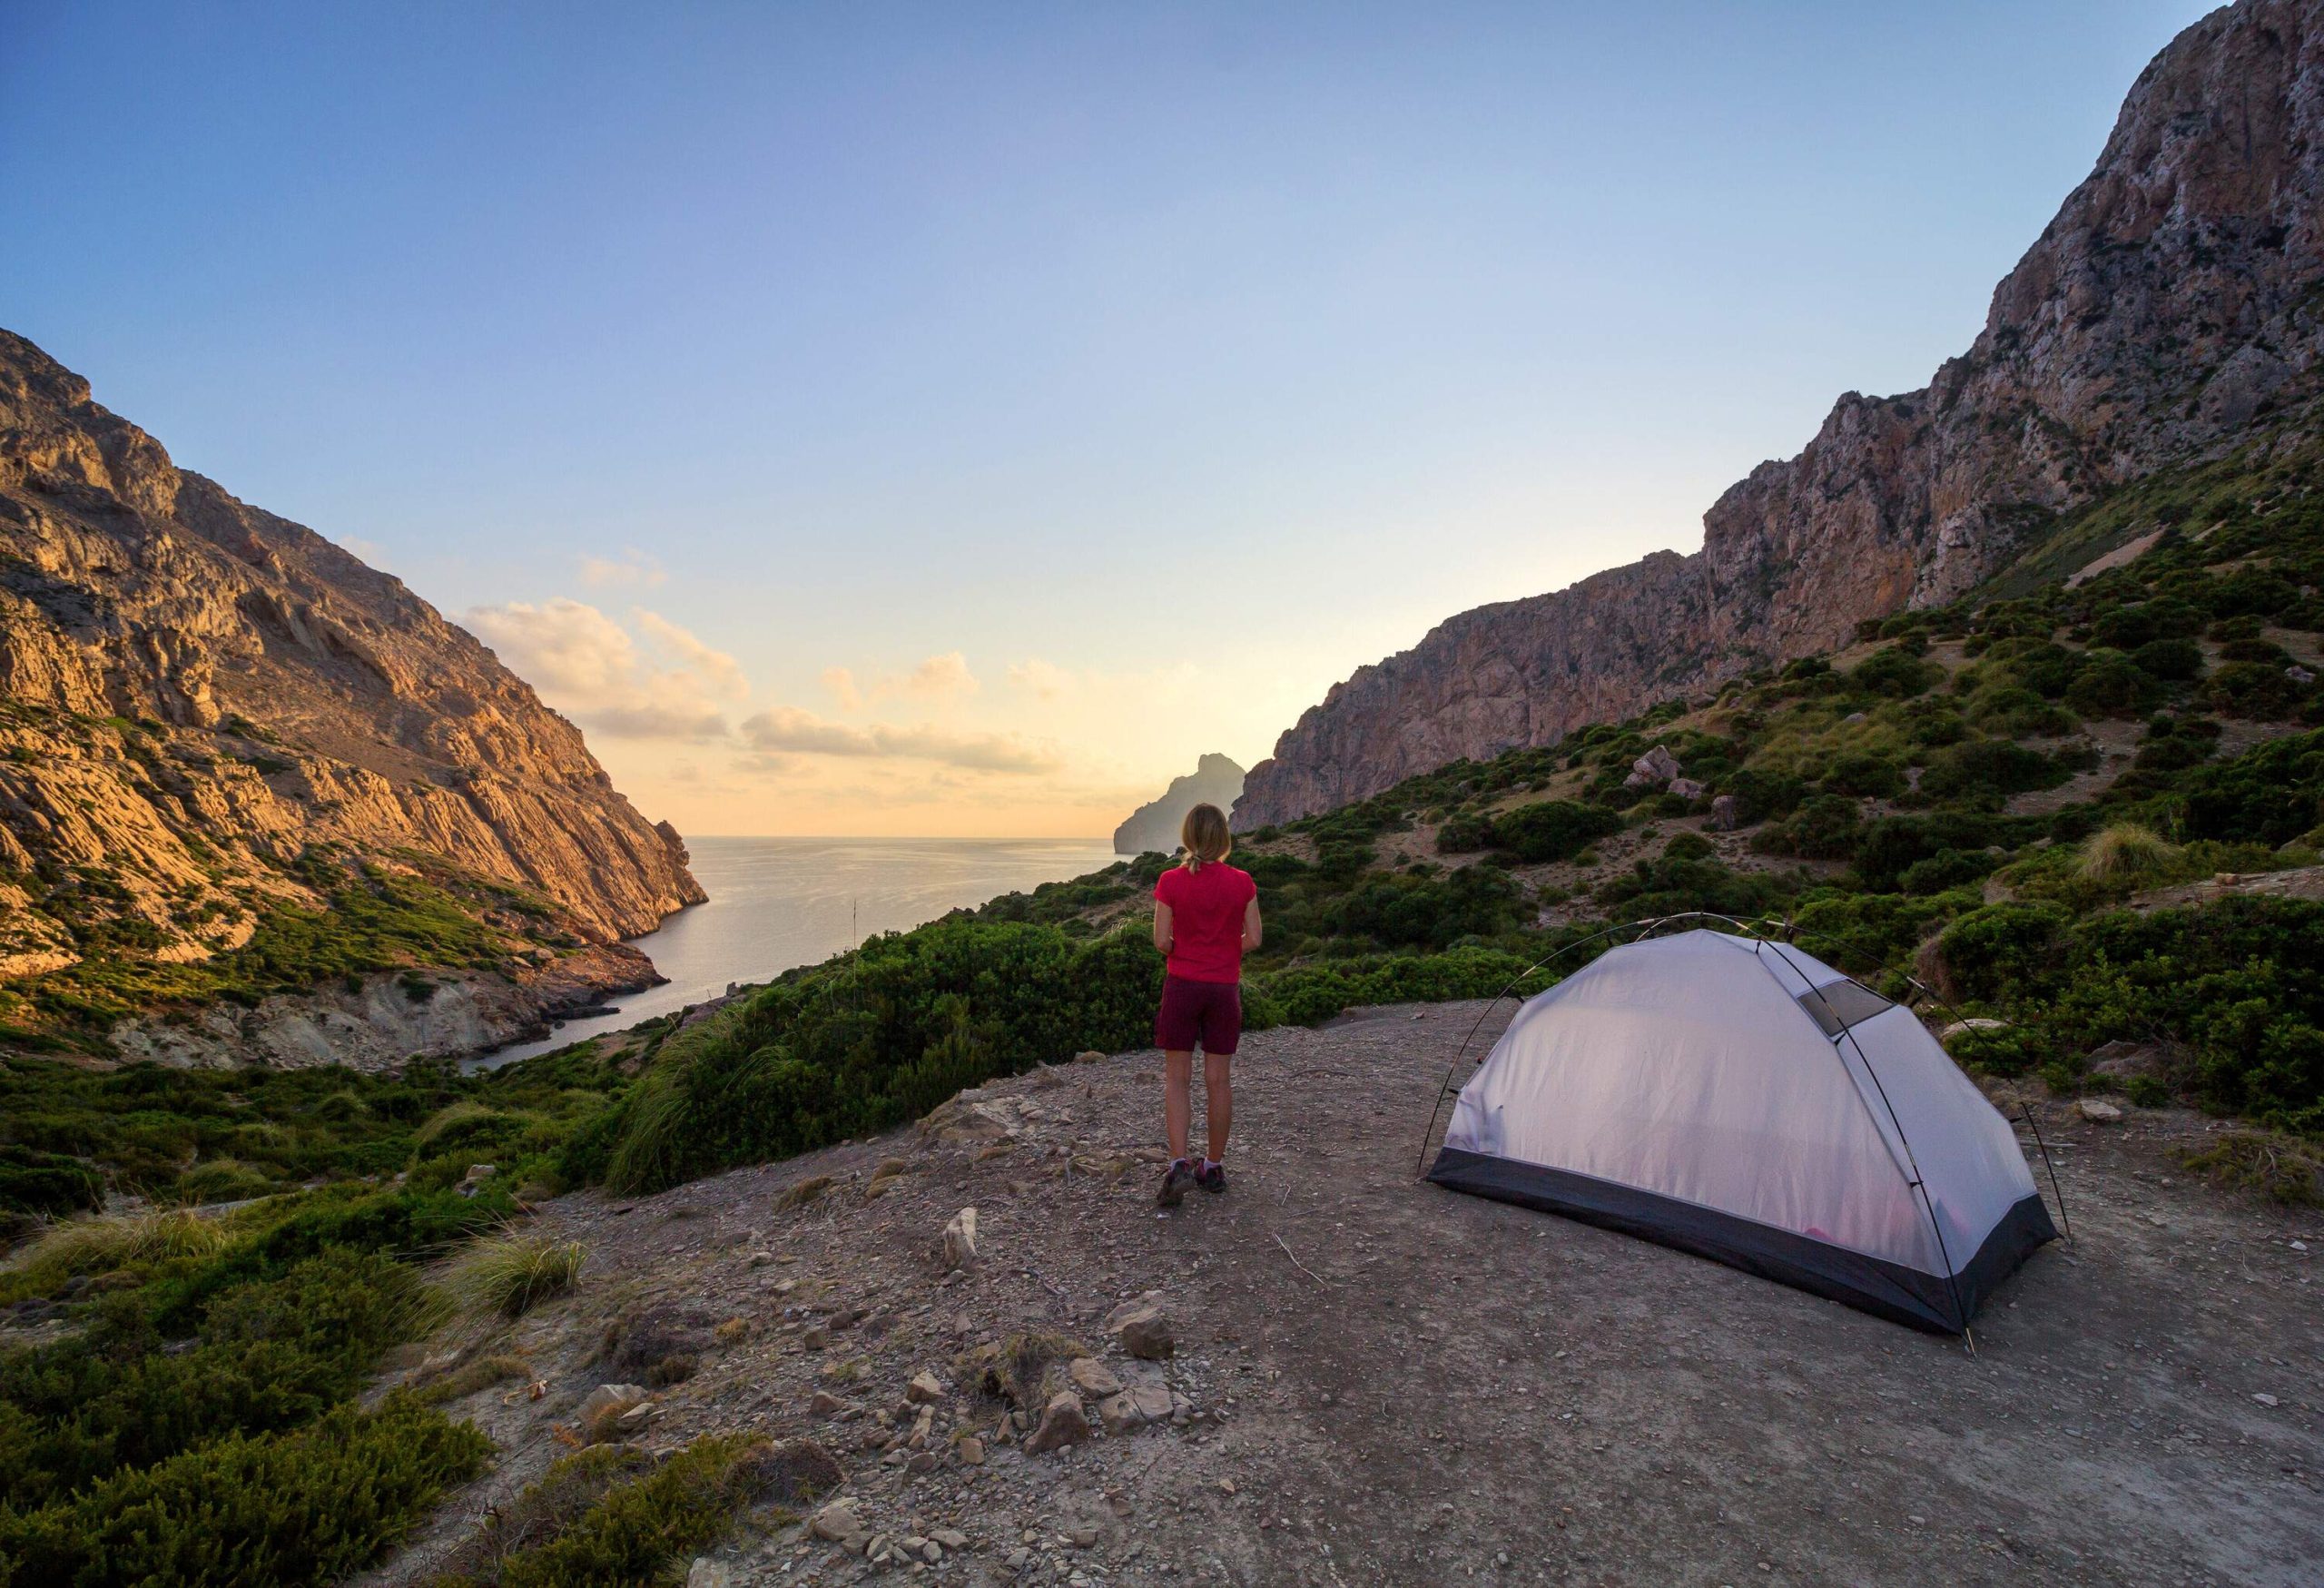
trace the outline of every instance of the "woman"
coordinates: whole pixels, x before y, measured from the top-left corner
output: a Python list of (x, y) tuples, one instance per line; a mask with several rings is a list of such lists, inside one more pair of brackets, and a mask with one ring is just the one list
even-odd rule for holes
[[(1215, 804), (1198, 804), (1188, 812), (1181, 827), (1185, 863), (1162, 873), (1155, 889), (1154, 942), (1166, 957), (1166, 977), (1156, 1022), (1156, 1041), (1166, 1052), (1166, 1126), (1170, 1159), (1157, 1201), (1164, 1208), (1177, 1205), (1189, 1183), (1216, 1194), (1226, 1189), (1222, 1162), (1231, 1122), (1230, 1060), (1238, 1045), (1242, 1017), (1239, 990), (1242, 954), (1260, 945), (1262, 928), (1255, 883), (1247, 873), (1224, 863), (1232, 842), (1225, 814)], [(1204, 1052), (1206, 1094), (1207, 1154), (1198, 1161), (1188, 1156), (1193, 1050), (1199, 1044)]]

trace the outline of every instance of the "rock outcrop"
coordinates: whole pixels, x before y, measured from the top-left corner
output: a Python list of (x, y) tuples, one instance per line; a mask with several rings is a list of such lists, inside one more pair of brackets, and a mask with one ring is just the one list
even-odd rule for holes
[[(32, 977), (73, 964), (94, 948), (164, 963), (198, 962), (246, 942), (272, 910), (322, 904), (330, 872), (435, 870), (507, 889), (515, 937), (568, 950), (646, 931), (672, 911), (703, 898), (675, 831), (646, 822), (613, 786), (577, 732), (480, 645), (401, 585), (310, 531), (239, 501), (205, 478), (175, 468), (154, 439), (92, 401), (88, 385), (21, 337), (0, 331), (0, 979)], [(566, 980), (607, 986), (652, 981), (651, 967), (593, 961)], [(524, 1017), (535, 1021), (566, 995), (552, 989)]]
[(1760, 466), (1711, 506), (1699, 553), (1660, 553), (1552, 594), (1479, 608), (1446, 620), (1410, 650), (1359, 670), (1301, 718), (1248, 777), (1234, 824), (1246, 830), (1328, 809), (1452, 760), (1554, 743), (1577, 726), (1622, 716), (1759, 666), (1843, 645), (1860, 620), (1959, 597), (2061, 514), (2158, 467), (2237, 443), (2253, 426), (2316, 395), (2324, 311), (2324, 2), (2241, 0), (2188, 28), (2142, 73), (2093, 170), (1995, 292), (1983, 332), (1924, 390), (1888, 399), (1846, 394), (1801, 455)]
[(1231, 812), (1244, 787), (1246, 770), (1224, 754), (1203, 754), (1193, 774), (1175, 778), (1160, 797), (1138, 808), (1115, 830), (1114, 853), (1132, 855), (1153, 852), (1174, 853), (1179, 846), (1179, 832), (1187, 810), (1196, 804), (1210, 803)]

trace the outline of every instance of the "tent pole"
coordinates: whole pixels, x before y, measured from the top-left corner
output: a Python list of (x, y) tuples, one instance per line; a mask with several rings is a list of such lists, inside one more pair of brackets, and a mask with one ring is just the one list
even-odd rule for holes
[(2056, 1196), (2066, 1238), (2070, 1245), (2074, 1244), (2063, 1189), (2044, 1139), (2029, 1103), (2021, 1101), (2021, 1109), (2040, 1149)]

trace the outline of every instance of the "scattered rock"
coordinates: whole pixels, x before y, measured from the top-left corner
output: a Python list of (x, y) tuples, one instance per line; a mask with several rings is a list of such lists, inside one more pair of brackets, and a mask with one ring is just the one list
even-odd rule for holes
[(910, 1404), (926, 1406), (948, 1398), (949, 1392), (941, 1381), (931, 1371), (921, 1370), (911, 1378), (906, 1387), (905, 1397)]
[(1014, 1120), (1007, 1104), (984, 1099), (978, 1092), (962, 1092), (938, 1107), (919, 1122), (919, 1130), (942, 1143), (961, 1144), (992, 1140), (1014, 1135)]
[(1118, 1376), (1100, 1361), (1089, 1356), (1072, 1360), (1068, 1368), (1068, 1378), (1072, 1387), (1078, 1393), (1093, 1398), (1102, 1398), (1120, 1394), (1123, 1386)]
[(2081, 1100), (2079, 1107), (2083, 1118), (2094, 1122), (2108, 1123), (2120, 1121), (2123, 1117), (2123, 1110), (2115, 1104), (2102, 1100), (2086, 1098)]
[(2153, 1044), (2118, 1040), (2102, 1044), (2088, 1056), (2089, 1073), (2112, 1079), (2123, 1080), (2155, 1073), (2163, 1069), (2165, 1059), (2164, 1050)]
[(837, 1415), (846, 1410), (849, 1403), (825, 1390), (817, 1389), (810, 1398), (809, 1408), (812, 1415), (822, 1416), (830, 1416)]
[(1038, 1428), (1025, 1439), (1023, 1447), (1028, 1455), (1039, 1455), (1082, 1442), (1088, 1437), (1090, 1431), (1083, 1404), (1079, 1397), (1068, 1391), (1061, 1391), (1050, 1398), (1043, 1412)]
[(2254, 1401), (2264, 1407), (2274, 1408), (2280, 1406), (2280, 1398), (2269, 1393), (2256, 1393), (2251, 1396)]
[(1151, 1293), (1116, 1307), (1104, 1323), (1108, 1332), (1117, 1336), (1128, 1355), (1145, 1360), (1163, 1360), (1175, 1354), (1175, 1336), (1170, 1324), (1162, 1308), (1158, 1293)]
[(943, 1259), (947, 1270), (972, 1268), (978, 1260), (978, 1211), (973, 1206), (960, 1208), (946, 1225), (942, 1237)]
[(1696, 780), (1681, 777), (1674, 777), (1668, 785), (1667, 792), (1690, 801), (1701, 798), (1708, 791), (1707, 785)]
[(858, 1509), (859, 1502), (851, 1497), (833, 1501), (818, 1510), (810, 1522), (810, 1530), (816, 1538), (838, 1543), (860, 1535), (865, 1531)]
[(648, 1392), (644, 1386), (634, 1384), (602, 1384), (583, 1400), (576, 1414), (585, 1424), (607, 1416), (616, 1416), (647, 1399)]
[(962, 1465), (976, 1466), (983, 1465), (985, 1458), (985, 1448), (983, 1439), (975, 1435), (964, 1435), (958, 1442), (954, 1449)]

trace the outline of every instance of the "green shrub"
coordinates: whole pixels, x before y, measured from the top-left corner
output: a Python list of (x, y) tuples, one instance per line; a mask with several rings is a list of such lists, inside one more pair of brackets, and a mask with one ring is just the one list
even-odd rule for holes
[(1493, 845), (1529, 863), (1571, 860), (1596, 840), (1621, 830), (1620, 817), (1605, 806), (1554, 800), (1526, 804), (1493, 818)]
[(2170, 682), (2190, 682), (2201, 678), (2204, 669), (2204, 659), (2201, 648), (2193, 640), (2175, 636), (2154, 639), (2138, 646), (2132, 654), (2132, 659), (2141, 670), (2153, 678)]
[(675, 1563), (716, 1542), (741, 1512), (773, 1491), (793, 1504), (811, 1496), (814, 1485), (784, 1481), (782, 1460), (763, 1441), (734, 1436), (700, 1439), (657, 1467), (635, 1455), (614, 1449), (589, 1450), (561, 1459), (467, 1549), (438, 1588), (628, 1588), (669, 1578)]
[(1846, 752), (1831, 758), (1818, 784), (1822, 792), (1831, 794), (1894, 798), (1905, 792), (1905, 783), (1903, 769), (1892, 757), (1872, 753)]
[(2133, 716), (2152, 709), (2162, 695), (2161, 684), (2119, 650), (2093, 648), (2085, 654), (2083, 663), (2064, 693), (2064, 705), (2085, 716)]
[(341, 1406), (305, 1430), (285, 1436), (230, 1435), (144, 1468), (119, 1473), (56, 1503), (29, 1511), (0, 1510), (0, 1576), (22, 1584), (74, 1584), (75, 1588), (158, 1588), (164, 1584), (234, 1584), (236, 1588), (289, 1588), (340, 1578), (370, 1563), (432, 1507), (443, 1491), (480, 1473), (492, 1445), (483, 1433), (393, 1395), (376, 1413)]
[(2183, 822), (2186, 837), (2284, 844), (2324, 824), (2324, 730), (2270, 740), (2232, 760), (2196, 769), (2184, 779)]
[(2282, 666), (2273, 662), (2236, 661), (2225, 663), (2211, 673), (2202, 687), (2212, 708), (2227, 716), (2262, 721), (2285, 720), (2296, 716), (2308, 694), (2307, 689), (2292, 681)]
[(1994, 802), (2010, 794), (2056, 786), (2071, 774), (2053, 757), (2005, 739), (1984, 739), (1963, 743), (1933, 754), (1920, 784), (1921, 792), (1934, 797)]
[(2068, 911), (2053, 904), (2005, 902), (1984, 906), (1961, 916), (1945, 928), (1937, 940), (1937, 951), (1947, 979), (1961, 997), (1988, 1001), (2027, 993), (2040, 984), (2053, 946), (2071, 920)]
[(1850, 682), (1862, 690), (1893, 698), (1905, 699), (1921, 695), (1945, 678), (1943, 667), (1925, 661), (1903, 646), (1886, 647), (1861, 663), (1848, 676)]

